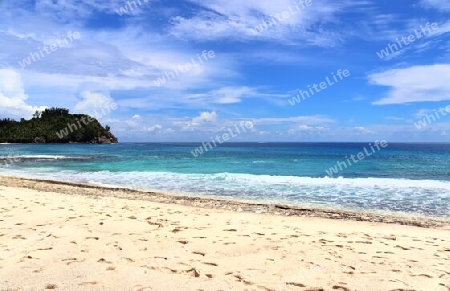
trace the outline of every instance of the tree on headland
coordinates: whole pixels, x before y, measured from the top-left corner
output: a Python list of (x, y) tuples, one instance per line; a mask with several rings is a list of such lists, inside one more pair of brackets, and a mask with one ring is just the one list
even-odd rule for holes
[(45, 118), (59, 116), (68, 116), (69, 114), (69, 110), (64, 108), (60, 108), (52, 107), (53, 108), (48, 108), (41, 112), (40, 118)]
[(37, 110), (36, 110), (34, 114), (33, 113), (33, 118), (35, 118), (39, 119), (41, 115), (41, 112)]

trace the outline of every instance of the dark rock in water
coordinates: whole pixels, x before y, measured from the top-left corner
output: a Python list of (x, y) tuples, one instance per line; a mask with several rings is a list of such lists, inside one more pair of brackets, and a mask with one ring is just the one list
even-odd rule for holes
[(46, 143), (46, 141), (44, 137), (35, 137), (34, 142), (35, 143)]
[(118, 143), (118, 139), (111, 133), (108, 133), (106, 136), (102, 136), (94, 138), (90, 143), (95, 144), (114, 144)]

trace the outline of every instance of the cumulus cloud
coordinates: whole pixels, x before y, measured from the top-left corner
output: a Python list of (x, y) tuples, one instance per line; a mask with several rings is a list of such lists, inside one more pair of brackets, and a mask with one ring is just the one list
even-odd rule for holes
[(143, 130), (144, 131), (153, 133), (163, 128), (162, 127), (160, 124), (156, 124), (156, 125), (149, 127), (143, 127), (142, 131)]
[(113, 110), (117, 109), (117, 105), (114, 101), (110, 96), (111, 95), (101, 92), (84, 91), (79, 94), (82, 100), (75, 105), (74, 109), (78, 112), (85, 114), (89, 114), (98, 118), (103, 117), (107, 115)]
[(437, 64), (433, 65), (415, 66), (402, 69), (394, 69), (379, 73), (375, 73), (368, 76), (369, 82), (375, 85), (387, 87), (390, 89), (386, 96), (377, 101), (373, 102), (374, 105), (401, 104), (405, 103), (439, 101), (450, 100), (450, 83), (447, 76), (450, 76), (450, 64)]
[(186, 131), (190, 132), (199, 130), (202, 131), (208, 131), (218, 127), (217, 126), (218, 115), (216, 111), (207, 112), (209, 111), (204, 111), (197, 116), (187, 120), (173, 120), (173, 124), (177, 126), (181, 126), (181, 131), (186, 132)]
[(357, 135), (362, 134), (370, 134), (374, 133), (374, 132), (366, 127), (360, 126), (355, 126), (353, 129), (355, 134)]
[(6, 117), (19, 117), (30, 118), (36, 110), (43, 111), (46, 107), (44, 106), (33, 106), (26, 103), (28, 96), (25, 91), (21, 77), (19, 73), (13, 70), (9, 69), (0, 69), (0, 114)]
[(216, 111), (207, 112), (207, 111), (205, 112), (201, 112), (199, 116), (193, 118), (191, 122), (192, 125), (198, 125), (202, 123), (209, 122), (213, 122), (217, 121), (218, 116), (216, 112)]

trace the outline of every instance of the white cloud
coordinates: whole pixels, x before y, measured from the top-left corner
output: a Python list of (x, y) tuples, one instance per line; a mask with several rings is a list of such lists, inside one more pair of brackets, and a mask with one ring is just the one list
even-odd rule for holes
[(370, 134), (374, 133), (373, 131), (365, 127), (361, 126), (355, 126), (353, 129), (353, 130), (355, 134), (355, 135), (366, 134)]
[(388, 116), (384, 118), (387, 120), (398, 121), (403, 121), (406, 119), (402, 117), (390, 116)]
[[(149, 89), (159, 91), (166, 89), (181, 90), (209, 87), (214, 88), (221, 79), (239, 77), (234, 69), (236, 65), (233, 58), (225, 54), (209, 60), (176, 78), (160, 88), (155, 85), (153, 81), (162, 76), (166, 72), (172, 72), (173, 68), (188, 63), (193, 59), (198, 63), (197, 55), (210, 48), (201, 49), (171, 41), (172, 37), (166, 36), (150, 31), (143, 31), (139, 25), (130, 24), (122, 28), (111, 31), (95, 30), (84, 28), (76, 22), (59, 24), (53, 18), (46, 18), (41, 15), (35, 15), (25, 9), (15, 7), (18, 17), (13, 17), (0, 9), (0, 16), (4, 21), (0, 26), (0, 43), (2, 43), (2, 52), (0, 56), (0, 65), (17, 68), (21, 67), (19, 63), (34, 53), (38, 53), (37, 47), (41, 48), (54, 42), (56, 38), (60, 39), (70, 31), (78, 31), (82, 37), (70, 43), (70, 47), (64, 47), (32, 63), (23, 70), (23, 79), (26, 86), (36, 88), (41, 92), (48, 89), (49, 95), (53, 95), (55, 87), (63, 87), (65, 91), (70, 90), (72, 94), (84, 88), (88, 84), (94, 87), (107, 88), (111, 90), (122, 90)], [(42, 5), (64, 10), (63, 3), (53, 4), (49, 1), (40, 1)], [(97, 2), (88, 4), (84, 1), (80, 6), (98, 6), (98, 10), (107, 9), (107, 6)], [(66, 9), (70, 11), (73, 7), (74, 1), (68, 0)], [(33, 17), (33, 25), (24, 25), (29, 17)], [(127, 1), (118, 1), (122, 7)]]
[(329, 130), (329, 128), (322, 126), (311, 126), (307, 124), (302, 124), (288, 131), (288, 132), (292, 134), (293, 133), (300, 132), (317, 133), (321, 133), (325, 132)]
[(422, 102), (439, 101), (450, 100), (450, 83), (448, 77), (450, 74), (450, 64), (437, 64), (435, 65), (415, 66), (403, 69), (394, 69), (379, 73), (370, 74), (368, 77), (370, 83), (375, 85), (389, 87), (390, 89), (386, 96), (377, 101), (373, 102), (374, 105), (401, 104), (405, 103)]
[(82, 100), (75, 105), (74, 110), (81, 113), (85, 114), (89, 114), (97, 118), (101, 118), (106, 116), (110, 114), (113, 110), (117, 109), (117, 106), (112, 98), (108, 94), (101, 92), (84, 91), (79, 94)]
[(143, 129), (142, 130), (147, 132), (151, 132), (152, 133), (157, 131), (163, 128), (162, 127), (160, 124), (156, 124), (156, 125), (149, 127), (143, 127)]
[(218, 116), (215, 110), (210, 112), (201, 112), (200, 115), (192, 119), (192, 124), (198, 124), (208, 122), (213, 122), (217, 121)]
[(197, 116), (186, 122), (187, 121), (179, 120), (175, 120), (174, 123), (175, 125), (179, 125), (183, 124), (182, 131), (194, 131), (197, 129), (204, 130), (208, 130), (214, 127), (216, 127), (216, 123), (218, 119), (218, 115), (215, 110), (210, 112), (204, 111), (206, 112), (202, 112)]
[[(51, 0), (36, 0), (35, 7), (39, 14), (49, 17), (53, 17), (58, 20), (65, 19), (70, 19), (82, 16), (83, 17), (88, 17), (97, 11), (112, 14), (117, 13), (115, 10), (123, 6), (127, 6), (127, 1), (123, 0)], [(140, 13), (138, 12), (149, 5), (149, 0), (141, 0), (142, 5), (136, 5), (142, 9), (137, 9), (133, 6), (133, 11), (129, 11), (133, 14)], [(135, 0), (137, 4), (137, 0)]]
[(12, 117), (19, 117), (30, 118), (35, 111), (37, 110), (41, 111), (45, 109), (45, 106), (33, 106), (26, 103), (28, 96), (25, 92), (20, 73), (10, 69), (0, 69), (0, 114), (5, 116)]
[(300, 127), (301, 126), (305, 124), (311, 125), (314, 124), (314, 125), (321, 124), (332, 123), (335, 121), (334, 120), (324, 116), (316, 115), (312, 115), (314, 116), (301, 116), (291, 117), (269, 118), (261, 118), (251, 119), (251, 121), (255, 124), (267, 124), (265, 125), (271, 124), (294, 123), (300, 123)]
[(432, 110), (430, 109), (423, 109), (419, 110), (418, 112), (416, 112), (414, 116), (417, 118), (421, 118), (427, 114), (432, 112)]
[(261, 88), (256, 87), (244, 86), (227, 86), (221, 88), (204, 93), (190, 94), (186, 94), (184, 100), (192, 104), (192, 102), (202, 105), (207, 104), (223, 104), (240, 103), (245, 98), (257, 98), (264, 99), (272, 101), (276, 100), (280, 98), (287, 98), (291, 95), (285, 94), (276, 94), (264, 93), (260, 92)]
[(217, 90), (210, 91), (210, 95), (214, 98), (215, 102), (225, 104), (233, 103), (237, 103), (240, 102), (243, 97), (249, 96), (253, 96), (257, 95), (256, 89), (255, 88), (247, 87), (243, 86), (245, 87), (224, 87)]
[[(267, 1), (253, 0), (242, 1), (238, 0), (213, 0), (209, 1), (195, 0), (189, 0), (202, 8), (191, 18), (179, 16), (173, 18), (171, 32), (175, 36), (182, 38), (205, 40), (228, 38), (240, 40), (259, 40), (281, 42), (288, 44), (325, 46), (332, 46), (341, 41), (341, 35), (334, 31), (326, 29), (324, 24), (335, 22), (337, 14), (350, 6), (355, 6), (366, 3), (362, 1), (330, 1), (324, 0), (320, 2), (312, 1), (312, 6), (297, 9), (294, 2), (290, 0)], [(261, 24), (270, 20), (278, 14), (290, 11), (290, 6), (293, 12), (291, 16), (281, 21), (275, 20), (277, 24), (259, 33), (255, 33), (253, 29)]]
[(442, 11), (450, 11), (450, 0), (421, 0), (420, 4), (425, 7), (429, 8), (433, 8)]

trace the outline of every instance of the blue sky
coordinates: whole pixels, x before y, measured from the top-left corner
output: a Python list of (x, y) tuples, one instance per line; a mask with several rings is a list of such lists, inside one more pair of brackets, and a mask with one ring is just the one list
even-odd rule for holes
[[(73, 112), (96, 114), (103, 124), (108, 124), (121, 141), (205, 141), (243, 121), (252, 121), (253, 129), (234, 137), (233, 141), (370, 141), (377, 140), (422, 142), (435, 141), (450, 142), (450, 115), (439, 114), (438, 120), (418, 129), (414, 124), (450, 104), (450, 0), (401, 0), (397, 1), (371, 0), (313, 0), (303, 5), (298, 1), (230, 0), (138, 0), (134, 6), (118, 0), (17, 0), (0, 2), (0, 117), (30, 117), (34, 111), (53, 106), (69, 108)], [(299, 93), (336, 75), (338, 70), (348, 70), (349, 76), (292, 106), (289, 101)], [(398, 45), (382, 58), (378, 56), (390, 43)], [(159, 85), (155, 80), (171, 74), (176, 76)], [(42, 56), (27, 64), (22, 61), (40, 52)], [(407, 37), (422, 32), (423, 36), (408, 42)], [(186, 69), (184, 73), (173, 71), (180, 66)], [(193, 58), (198, 65), (185, 66)], [(262, 27), (263, 21), (272, 22), (272, 26)], [(111, 103), (117, 103), (117, 109), (109, 110)], [(207, 57), (210, 51), (214, 52), (214, 57)], [(62, 46), (48, 47), (59, 42)]]

